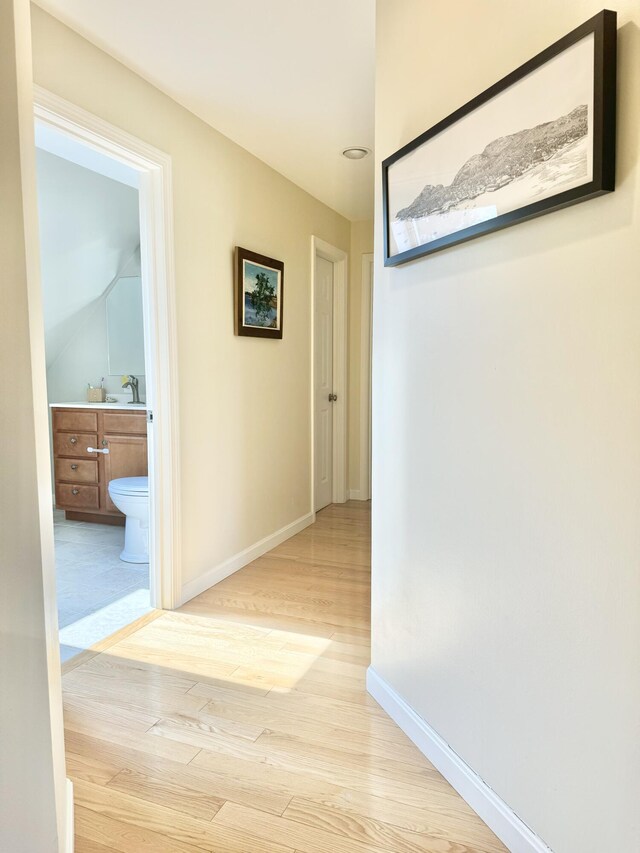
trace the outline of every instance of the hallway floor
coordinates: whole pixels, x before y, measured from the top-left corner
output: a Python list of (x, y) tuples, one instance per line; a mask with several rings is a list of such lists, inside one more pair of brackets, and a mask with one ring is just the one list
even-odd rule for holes
[(175, 612), (154, 612), (144, 625), (64, 674), (67, 770), (74, 783), (76, 810), (76, 853), (202, 853), (365, 853), (502, 853), (505, 848), (365, 691), (365, 673), (369, 661), (370, 515), (367, 503), (352, 502), (322, 510), (316, 523)]

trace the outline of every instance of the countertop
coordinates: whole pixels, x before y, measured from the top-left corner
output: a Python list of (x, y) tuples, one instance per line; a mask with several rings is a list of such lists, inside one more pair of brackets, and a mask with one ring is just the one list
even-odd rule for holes
[(77, 408), (96, 409), (119, 410), (127, 411), (136, 410), (146, 410), (147, 407), (145, 403), (136, 404), (116, 402), (117, 403), (99, 402), (92, 403), (86, 401), (84, 402), (58, 402), (49, 404), (50, 408)]

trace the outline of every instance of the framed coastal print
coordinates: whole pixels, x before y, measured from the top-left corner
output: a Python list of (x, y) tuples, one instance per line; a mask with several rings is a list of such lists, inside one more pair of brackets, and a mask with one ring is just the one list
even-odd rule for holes
[(382, 162), (385, 266), (397, 265), (481, 235), (614, 190), (615, 177), (616, 67), (616, 12), (602, 11)]
[(237, 246), (235, 252), (235, 329), (237, 335), (281, 339), (283, 332), (283, 309), (284, 263)]

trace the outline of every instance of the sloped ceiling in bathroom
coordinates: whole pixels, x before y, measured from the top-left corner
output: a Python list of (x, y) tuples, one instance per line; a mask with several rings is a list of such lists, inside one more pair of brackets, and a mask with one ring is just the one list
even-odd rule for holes
[(41, 253), (41, 270), (47, 368), (55, 361), (114, 278), (133, 256), (139, 244), (138, 192), (134, 189), (42, 150), (37, 150), (37, 171)]

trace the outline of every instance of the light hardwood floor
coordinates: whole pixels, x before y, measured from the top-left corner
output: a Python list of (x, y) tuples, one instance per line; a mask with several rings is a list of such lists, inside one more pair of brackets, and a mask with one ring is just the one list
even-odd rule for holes
[(67, 669), (63, 679), (68, 772), (75, 786), (77, 853), (344, 853), (497, 853), (506, 849), (365, 692), (365, 673), (369, 660), (370, 519), (368, 503), (353, 502), (323, 510), (315, 524), (175, 612), (157, 613), (94, 656), (85, 655), (75, 667)]

